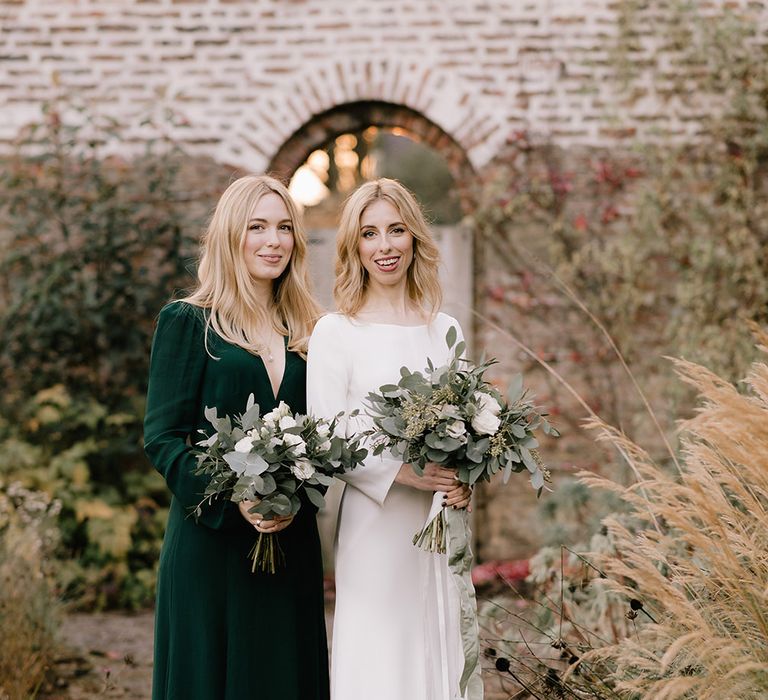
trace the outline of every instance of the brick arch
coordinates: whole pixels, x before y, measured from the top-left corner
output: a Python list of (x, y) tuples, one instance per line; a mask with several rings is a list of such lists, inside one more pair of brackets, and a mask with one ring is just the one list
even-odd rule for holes
[(460, 144), (432, 121), (409, 107), (378, 101), (359, 101), (335, 106), (315, 116), (292, 134), (277, 151), (269, 163), (267, 171), (287, 181), (304, 162), (311, 152), (322, 147), (341, 134), (361, 131), (371, 126), (402, 129), (415, 140), (433, 148), (444, 157), (455, 180), (461, 183), (468, 183), (474, 176), (474, 168)]
[(456, 171), (462, 175), (486, 164), (506, 138), (507, 128), (504, 117), (484, 92), (481, 82), (464, 78), (419, 56), (400, 58), (361, 59), (347, 56), (339, 60), (318, 62), (295, 75), (281, 87), (279, 99), (268, 92), (262, 98), (256, 86), (252, 108), (241, 115), (219, 148), (218, 160), (239, 164), (251, 170), (265, 170), (274, 163), (281, 169), (285, 168), (286, 148), (295, 149), (299, 132), (316, 141), (317, 125), (346, 120), (361, 123), (363, 113), (378, 120), (365, 125), (400, 126), (428, 143), (444, 145), (446, 155), (458, 162), (458, 151), (463, 151), (465, 164)]

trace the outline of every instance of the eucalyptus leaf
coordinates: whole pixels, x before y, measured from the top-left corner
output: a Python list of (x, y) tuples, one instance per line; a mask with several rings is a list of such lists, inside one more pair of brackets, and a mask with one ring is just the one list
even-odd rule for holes
[(543, 473), (540, 469), (531, 474), (530, 480), (533, 487), (537, 490), (543, 488), (545, 482)]
[(455, 344), (457, 339), (458, 334), (455, 326), (451, 326), (448, 331), (446, 335), (446, 343), (448, 348), (452, 348)]
[(523, 394), (523, 375), (518, 373), (511, 379), (507, 394), (509, 403), (514, 404), (520, 400)]
[[(258, 404), (252, 404), (243, 415), (241, 419), (241, 423), (243, 430), (247, 431), (252, 429), (256, 424), (260, 415), (260, 408)], [(252, 394), (250, 398), (254, 398)]]
[(305, 491), (311, 503), (319, 509), (325, 508), (325, 501), (323, 497), (320, 492), (313, 488), (309, 487), (305, 487)]

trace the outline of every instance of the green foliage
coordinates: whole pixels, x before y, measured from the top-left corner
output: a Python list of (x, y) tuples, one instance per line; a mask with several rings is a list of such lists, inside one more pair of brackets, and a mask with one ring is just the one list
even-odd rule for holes
[(175, 292), (192, 284), (188, 271), (207, 214), (230, 175), (229, 170), (187, 157), (174, 145), (153, 141), (131, 161), (113, 154), (125, 145), (122, 127), (63, 101), (47, 106), (43, 121), (20, 134), (15, 153), (4, 162), (0, 177), (0, 375), (5, 390), (0, 398), (0, 478), (16, 480), (33, 489), (44, 491), (60, 501), (57, 586), (62, 597), (84, 607), (143, 606), (153, 601), (155, 572), (168, 499), (167, 487), (144, 458), (141, 433), (151, 337), (157, 312)]
[(35, 125), (20, 139), (18, 152), (5, 166), (0, 177), (0, 224), (2, 231), (0, 341), (4, 349), (0, 369), (5, 387), (25, 394), (51, 386), (65, 377), (71, 390), (86, 391), (111, 407), (116, 397), (142, 393), (149, 336), (155, 314), (176, 288), (190, 285), (186, 269), (200, 229), (190, 227), (185, 202), (179, 200), (178, 186), (181, 155), (173, 149), (163, 151), (153, 145), (141, 156), (129, 162), (106, 154), (119, 135), (118, 125), (100, 122), (83, 114), (79, 124), (64, 122), (57, 106), (49, 107), (44, 124)]
[[(73, 397), (62, 384), (39, 392), (18, 407), (13, 419), (0, 422), (0, 480), (18, 484), (56, 499), (60, 506), (58, 518), (59, 540), (54, 552), (61, 564), (56, 571), (57, 589), (62, 597), (84, 607), (141, 606), (151, 602), (154, 594), (153, 581), (166, 512), (167, 492), (164, 482), (156, 472), (134, 466), (141, 420), (140, 405), (133, 413), (109, 414), (105, 406), (92, 399)], [(138, 591), (141, 581), (150, 584), (142, 591)]]

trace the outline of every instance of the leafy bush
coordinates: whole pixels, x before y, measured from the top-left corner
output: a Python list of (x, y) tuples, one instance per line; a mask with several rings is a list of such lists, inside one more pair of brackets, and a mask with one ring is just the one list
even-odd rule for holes
[(0, 340), (4, 348), (0, 370), (5, 387), (28, 394), (60, 382), (64, 376), (71, 391), (85, 391), (110, 407), (123, 396), (140, 394), (146, 374), (147, 338), (157, 311), (176, 288), (190, 284), (186, 272), (199, 233), (190, 220), (178, 181), (182, 156), (173, 148), (151, 145), (145, 154), (129, 162), (108, 154), (107, 148), (120, 135), (117, 125), (82, 115), (79, 122), (64, 122), (60, 111), (64, 106), (50, 106), (44, 124), (34, 125), (20, 137), (16, 156), (6, 163), (0, 181), (0, 219), (4, 249), (0, 264), (2, 311), (0, 318)]
[(167, 501), (165, 484), (157, 473), (149, 469), (130, 468), (136, 455), (141, 426), (140, 406), (132, 413), (109, 413), (106, 407), (92, 399), (74, 398), (62, 384), (36, 393), (28, 402), (19, 405), (13, 421), (0, 422), (0, 478), (54, 496), (61, 505), (57, 521), (61, 535), (55, 553), (62, 562), (57, 569), (57, 591), (66, 599), (83, 606), (110, 606), (139, 607), (151, 603), (154, 593), (154, 575), (164, 523)]
[(5, 390), (0, 398), (0, 476), (49, 493), (61, 502), (58, 587), (61, 594), (83, 606), (143, 606), (153, 601), (155, 571), (168, 499), (167, 488), (143, 456), (141, 431), (151, 337), (157, 312), (175, 292), (192, 284), (189, 268), (207, 215), (230, 175), (226, 168), (188, 157), (172, 144), (153, 142), (131, 161), (112, 154), (123, 133), (119, 124), (101, 120), (67, 102), (49, 105), (43, 123), (30, 126), (19, 138), (16, 153), (5, 162), (0, 179), (0, 325), (0, 377)]

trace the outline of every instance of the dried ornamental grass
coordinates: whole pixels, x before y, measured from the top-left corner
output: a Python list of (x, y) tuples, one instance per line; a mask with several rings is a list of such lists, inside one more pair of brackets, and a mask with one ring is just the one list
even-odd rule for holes
[(56, 650), (55, 631), (58, 621), (58, 606), (52, 594), (46, 560), (55, 544), (57, 532), (52, 522), (58, 514), (59, 504), (40, 492), (30, 491), (17, 484), (6, 486), (0, 482), (0, 631), (0, 698), (19, 698), (34, 697), (42, 682)]
[[(622, 557), (595, 556), (595, 561), (606, 572), (613, 587), (650, 611), (657, 623), (637, 621), (636, 633), (621, 642), (589, 653), (583, 658), (608, 662), (615, 667), (612, 677), (617, 691), (634, 698), (662, 700), (755, 700), (768, 697), (768, 364), (756, 362), (746, 380), (747, 395), (701, 366), (680, 360), (675, 362), (678, 374), (699, 392), (703, 401), (694, 418), (683, 423), (682, 460), (679, 474), (672, 474), (655, 464), (643, 451), (609, 426), (596, 420), (592, 425), (630, 461), (640, 480), (627, 488), (591, 474), (581, 475), (588, 484), (619, 492), (647, 527), (632, 533), (615, 517), (605, 523)], [(756, 330), (762, 351), (768, 352), (768, 335)]]

